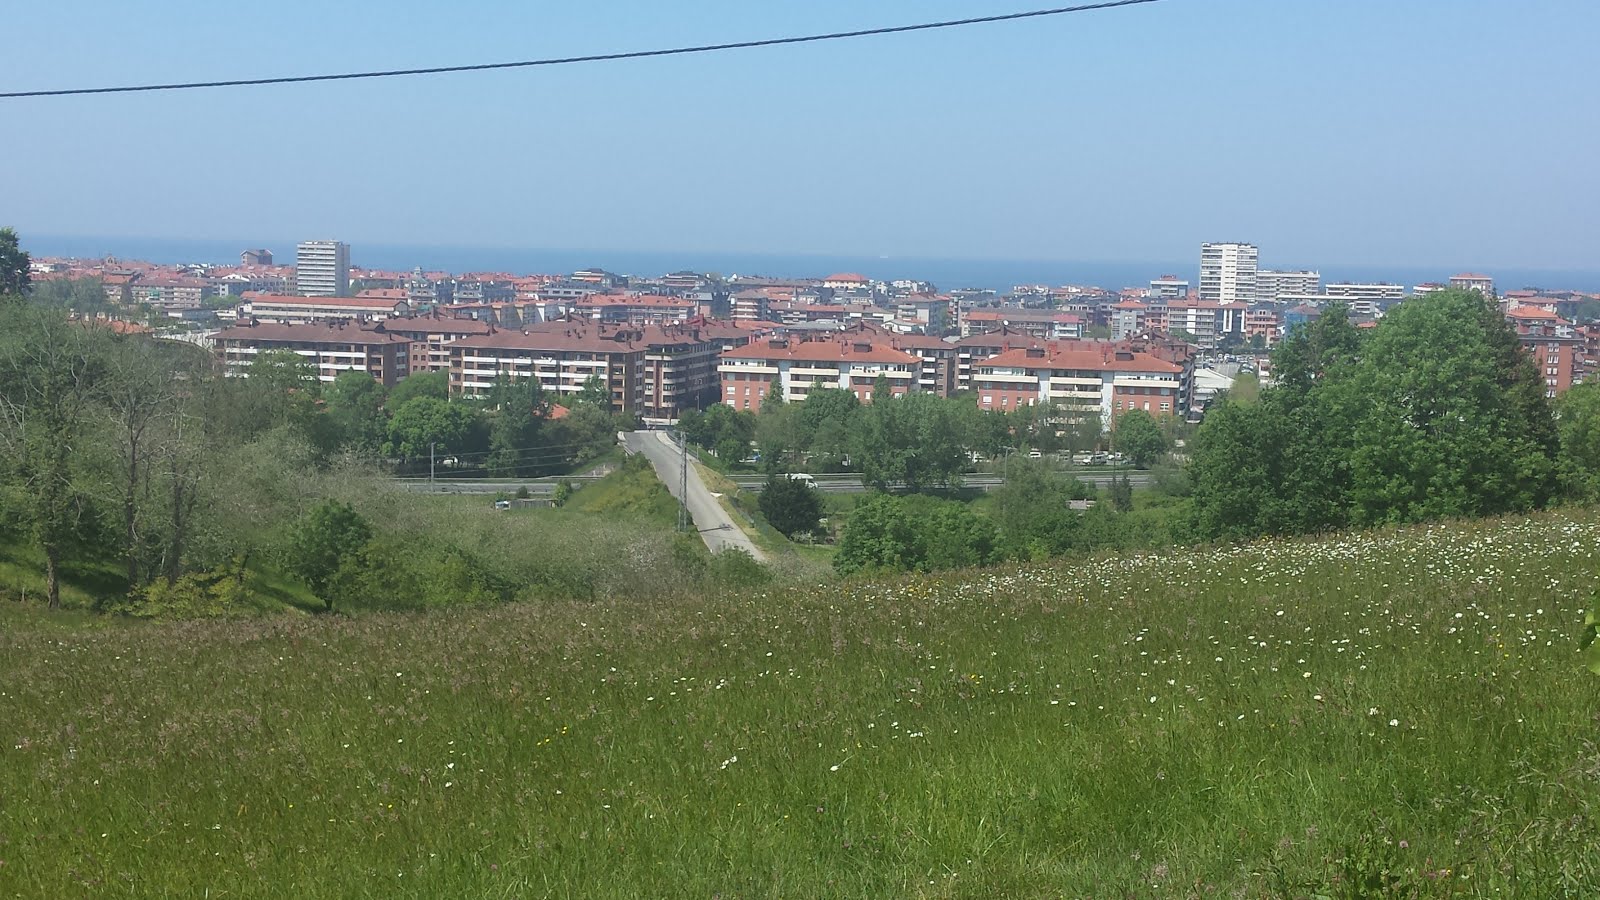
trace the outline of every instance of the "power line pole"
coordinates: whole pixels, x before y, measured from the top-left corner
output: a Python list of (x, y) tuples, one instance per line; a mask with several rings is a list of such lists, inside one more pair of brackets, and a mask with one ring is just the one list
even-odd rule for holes
[(436, 442), (430, 442), (430, 491), (434, 489), (435, 471), (435, 452)]
[(680, 431), (676, 436), (680, 449), (680, 491), (679, 495), (680, 505), (678, 517), (678, 531), (689, 531), (690, 518), (687, 507), (687, 474), (688, 470), (687, 443)]

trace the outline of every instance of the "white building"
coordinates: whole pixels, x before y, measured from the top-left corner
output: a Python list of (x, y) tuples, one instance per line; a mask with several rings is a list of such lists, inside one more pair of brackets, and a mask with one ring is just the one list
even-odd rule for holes
[(1186, 299), (1189, 291), (1189, 284), (1188, 280), (1182, 280), (1173, 275), (1163, 275), (1159, 279), (1155, 279), (1150, 282), (1146, 297), (1153, 299)]
[(1449, 283), (1452, 288), (1477, 291), (1488, 297), (1495, 297), (1495, 287), (1493, 278), (1487, 275), (1475, 273), (1464, 273), (1451, 276)]
[(1310, 270), (1296, 271), (1268, 270), (1257, 270), (1255, 300), (1275, 301), (1287, 295), (1314, 295), (1321, 292), (1321, 278), (1319, 272)]
[(1256, 299), (1256, 280), (1258, 268), (1258, 248), (1250, 243), (1206, 243), (1202, 245), (1199, 300), (1223, 303), (1250, 302)]
[(1405, 298), (1405, 289), (1403, 285), (1384, 283), (1331, 283), (1326, 286), (1325, 295), (1346, 300), (1399, 301)]
[(337, 241), (307, 241), (298, 244), (296, 263), (296, 290), (304, 296), (346, 296), (349, 292), (349, 247), (346, 243)]

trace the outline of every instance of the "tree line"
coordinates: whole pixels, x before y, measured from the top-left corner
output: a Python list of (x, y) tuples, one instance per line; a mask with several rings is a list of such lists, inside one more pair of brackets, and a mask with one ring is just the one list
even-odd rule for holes
[(261, 353), (243, 378), (223, 377), (209, 352), (190, 344), (115, 331), (14, 296), (0, 299), (0, 544), (29, 547), (40, 561), (47, 604), (59, 606), (64, 566), (115, 556), (128, 597), (171, 589), (187, 575), (203, 572), (208, 590), (239, 582), (263, 549), (284, 550), (283, 530), (327, 479), (345, 471), (363, 479), (375, 477), (385, 457), (404, 471), (425, 471), (430, 456), (455, 459), (463, 469), (522, 477), (566, 470), (610, 449), (620, 422), (611, 413), (602, 387), (585, 392), (562, 418), (551, 415), (553, 405), (533, 382), (500, 383), (482, 400), (451, 399), (442, 374), (418, 374), (387, 390), (364, 372), (347, 372), (325, 385), (301, 357), (286, 351)]
[(1472, 291), (1449, 290), (1402, 302), (1371, 329), (1355, 328), (1343, 307), (1335, 306), (1289, 336), (1273, 357), (1274, 382), (1253, 402), (1225, 398), (1209, 411), (1195, 441), (1190, 467), (1194, 532), (1204, 539), (1237, 539), (1520, 512), (1565, 500), (1594, 501), (1600, 468), (1596, 441), (1600, 384), (1579, 385), (1552, 404), (1538, 364), (1491, 299)]

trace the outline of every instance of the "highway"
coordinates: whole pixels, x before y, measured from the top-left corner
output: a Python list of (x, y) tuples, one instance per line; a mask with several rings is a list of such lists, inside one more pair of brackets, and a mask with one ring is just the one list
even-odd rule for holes
[[(859, 477), (854, 475), (813, 475), (816, 488), (820, 491), (832, 493), (859, 493), (868, 490)], [(1003, 486), (1006, 482), (1000, 475), (962, 475), (960, 483), (963, 488), (990, 491)], [(743, 491), (760, 492), (766, 481), (766, 476), (739, 475), (730, 477)], [(1119, 475), (1109, 472), (1075, 474), (1078, 480), (1101, 488), (1109, 484)], [(1130, 484), (1135, 487), (1149, 486), (1151, 480), (1150, 472), (1128, 469), (1127, 474)], [(900, 488), (904, 485), (891, 483), (890, 489)], [(1072, 474), (1070, 470), (1063, 474)]]
[[(520, 487), (526, 486), (532, 496), (539, 497), (552, 495), (557, 484), (563, 481), (585, 482), (593, 477), (573, 476), (543, 480), (512, 481), (477, 479), (438, 479), (431, 482), (426, 478), (412, 478), (395, 479), (405, 488), (422, 492), (480, 494), (513, 493)], [(829, 493), (860, 493), (869, 490), (856, 475), (818, 475), (813, 477), (818, 490)], [(965, 475), (960, 481), (964, 488), (989, 491), (1004, 485), (1004, 478), (993, 475)], [(759, 492), (765, 484), (766, 475), (738, 475), (730, 478), (744, 491)], [(1075, 475), (1079, 480), (1103, 488), (1118, 476), (1108, 472), (1098, 471)], [(1151, 474), (1145, 471), (1130, 470), (1126, 473), (1133, 487), (1147, 487), (1151, 482)], [(676, 497), (677, 473), (675, 468), (670, 479), (663, 478)], [(638, 432), (634, 434), (652, 434), (656, 432)]]
[[(713, 494), (706, 487), (692, 463), (687, 470), (688, 507), (696, 529), (712, 553), (733, 547), (744, 551), (759, 561), (766, 561), (766, 554), (753, 544), (745, 533), (732, 519)], [(657, 475), (675, 498), (679, 498), (682, 480), (681, 451), (665, 431), (635, 431), (624, 434), (624, 443), (629, 452), (643, 453), (654, 467)]]

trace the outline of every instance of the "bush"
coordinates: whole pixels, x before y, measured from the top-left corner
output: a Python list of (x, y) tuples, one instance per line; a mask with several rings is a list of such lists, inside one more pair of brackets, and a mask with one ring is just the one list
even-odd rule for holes
[(191, 572), (170, 584), (161, 578), (136, 592), (121, 604), (113, 606), (111, 610), (142, 618), (189, 619), (222, 617), (236, 611), (243, 606), (249, 596), (240, 570), (218, 570)]
[(801, 533), (814, 533), (819, 529), (822, 512), (822, 504), (815, 488), (803, 481), (776, 474), (768, 477), (766, 484), (759, 498), (759, 507), (762, 514), (772, 526), (787, 537), (792, 538)]

